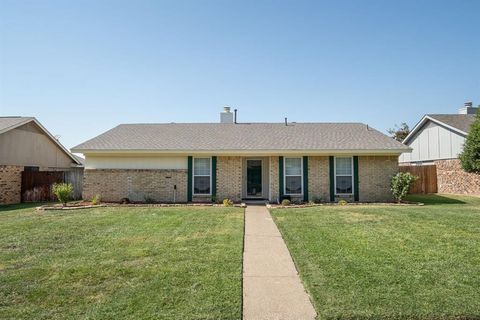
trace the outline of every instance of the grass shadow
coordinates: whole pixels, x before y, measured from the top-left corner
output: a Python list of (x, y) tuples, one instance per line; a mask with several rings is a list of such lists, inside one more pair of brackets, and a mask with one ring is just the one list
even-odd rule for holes
[(0, 205), (0, 212), (4, 212), (18, 210), (33, 208), (46, 204), (51, 203), (56, 203), (54, 202), (34, 202), (30, 203), (25, 203), (6, 205)]
[(420, 194), (416, 194), (412, 195), (408, 195), (406, 199), (406, 200), (416, 202), (421, 202), (425, 204), (426, 205), (434, 205), (455, 204), (466, 204), (468, 203), (464, 201), (452, 196), (453, 197), (443, 195), (433, 194), (426, 194), (428, 195)]

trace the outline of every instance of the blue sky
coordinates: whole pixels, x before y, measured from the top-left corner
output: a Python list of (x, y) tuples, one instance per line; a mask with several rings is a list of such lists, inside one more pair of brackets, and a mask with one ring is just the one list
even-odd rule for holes
[(35, 116), (69, 148), (121, 123), (156, 122), (217, 122), (223, 105), (239, 108), (239, 121), (281, 122), (286, 115), (291, 121), (326, 122), (364, 122), (382, 131), (404, 120), (412, 126), (426, 113), (454, 113), (466, 100), (480, 105), (480, 1), (428, 1), (424, 0), (406, 1), (185, 1), (46, 1), (0, 0), (0, 115)]

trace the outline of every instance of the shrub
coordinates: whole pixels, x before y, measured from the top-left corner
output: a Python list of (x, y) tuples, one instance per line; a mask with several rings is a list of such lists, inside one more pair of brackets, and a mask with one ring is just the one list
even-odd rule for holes
[(346, 200), (342, 199), (343, 200), (339, 200), (338, 203), (340, 205), (347, 205), (348, 203)]
[(287, 199), (283, 199), (285, 200), (282, 200), (281, 205), (284, 206), (289, 206), (291, 203), (291, 201)]
[(53, 192), (57, 198), (62, 204), (64, 207), (67, 203), (71, 198), (73, 192), (73, 188), (72, 184), (68, 183), (55, 183), (52, 188)]
[(396, 200), (400, 203), (408, 193), (410, 188), (417, 178), (417, 177), (407, 172), (400, 172), (396, 174), (396, 175), (392, 177), (391, 184), (391, 190), (393, 195)]
[(322, 199), (319, 197), (314, 197), (312, 200), (314, 204), (318, 204), (322, 203)]
[(92, 203), (92, 205), (96, 205), (100, 203), (101, 199), (101, 196), (98, 194), (97, 194), (93, 196), (91, 201)]
[(469, 132), (466, 138), (463, 151), (459, 156), (461, 163), (462, 167), (465, 171), (470, 172), (480, 173), (480, 116), (478, 112), (476, 117), (470, 128)]
[(233, 205), (233, 201), (227, 198), (223, 200), (223, 206), (228, 207), (234, 206)]
[(154, 203), (155, 202), (153, 198), (147, 195), (145, 195), (144, 198), (145, 203), (150, 204)]

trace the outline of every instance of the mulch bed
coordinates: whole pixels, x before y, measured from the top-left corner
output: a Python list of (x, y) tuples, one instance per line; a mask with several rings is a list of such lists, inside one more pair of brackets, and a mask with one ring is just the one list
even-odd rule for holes
[(277, 209), (300, 208), (316, 207), (327, 206), (423, 206), (425, 203), (418, 202), (402, 201), (401, 203), (393, 202), (355, 202), (343, 204), (335, 203), (303, 204), (292, 204), (288, 206), (283, 206), (280, 204), (268, 204), (266, 208)]
[[(203, 203), (175, 203), (177, 204), (169, 203), (153, 203), (149, 204), (143, 203), (130, 203), (126, 204), (116, 203), (103, 202), (100, 204), (94, 205), (90, 202), (76, 202), (72, 203), (68, 203), (65, 207), (60, 204), (51, 204), (40, 206), (35, 209), (40, 211), (53, 210), (73, 210), (94, 208), (103, 207), (167, 207), (223, 207), (223, 204)], [(243, 204), (234, 204), (233, 207), (246, 207), (246, 205), (242, 203)]]

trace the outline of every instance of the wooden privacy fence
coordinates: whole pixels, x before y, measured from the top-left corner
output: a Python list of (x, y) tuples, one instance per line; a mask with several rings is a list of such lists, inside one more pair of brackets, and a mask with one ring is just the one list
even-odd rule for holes
[(72, 199), (74, 200), (81, 199), (82, 192), (83, 168), (75, 168), (69, 171), (23, 171), (22, 175), (21, 198), (22, 202), (31, 202), (52, 201), (56, 200), (56, 198), (52, 191), (52, 185), (55, 183), (60, 183), (64, 182), (73, 184), (74, 189)]
[(67, 183), (71, 183), (73, 186), (73, 193), (72, 198), (75, 200), (82, 199), (83, 183), (83, 179), (84, 169), (82, 168), (74, 168), (72, 169), (64, 172), (64, 182)]
[(400, 166), (400, 171), (404, 172), (408, 172), (417, 177), (417, 179), (414, 184), (410, 189), (410, 193), (415, 194), (420, 194), (437, 193), (437, 173), (435, 165), (424, 165), (422, 166)]

